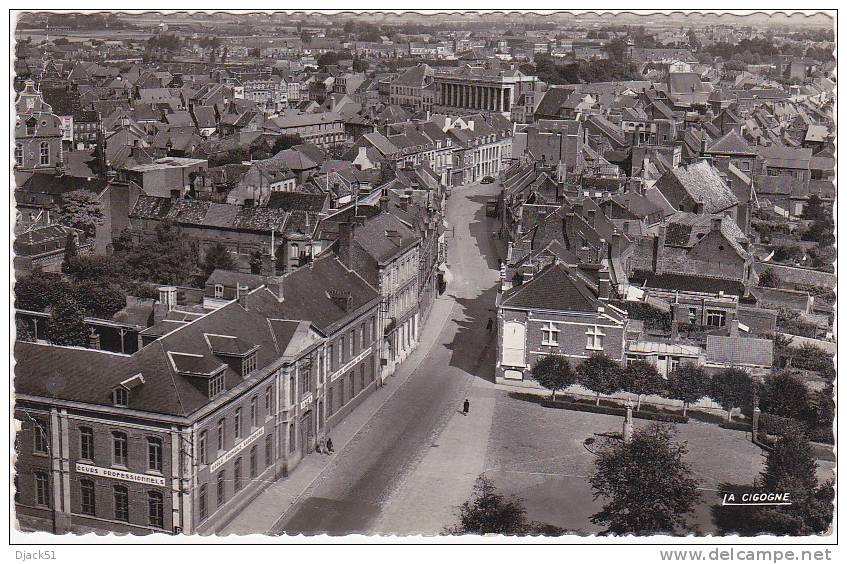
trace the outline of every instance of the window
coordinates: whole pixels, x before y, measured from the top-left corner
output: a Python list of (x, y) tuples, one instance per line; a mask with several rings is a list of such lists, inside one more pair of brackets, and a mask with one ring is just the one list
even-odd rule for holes
[(225, 390), (225, 386), (224, 373), (220, 373), (209, 380), (209, 398), (211, 399), (221, 394)]
[(350, 371), (349, 378), (350, 399), (352, 399), (355, 395), (355, 380), (354, 373)]
[(113, 486), (114, 514), (114, 518), (117, 520), (127, 522), (129, 521), (128, 502), (128, 491), (126, 487), (122, 486)]
[(328, 356), (330, 364), (331, 369), (334, 370), (336, 366), (336, 364), (334, 354), (334, 347), (331, 343), (328, 347)]
[(257, 427), (258, 419), (258, 400), (257, 396), (252, 396), (250, 404), (250, 414), (251, 430)]
[(225, 419), (222, 418), (218, 421), (217, 426), (217, 451), (223, 451), (225, 447)]
[(214, 289), (214, 297), (220, 299), (222, 299), (224, 295), (224, 286), (220, 284), (215, 284)]
[(40, 165), (49, 165), (49, 144), (46, 142), (42, 142), (40, 145)]
[(120, 407), (126, 407), (128, 404), (128, 400), (129, 392), (126, 388), (118, 387), (113, 390), (113, 405)]
[(341, 377), (338, 388), (340, 393), (340, 398), (339, 407), (343, 407), (344, 406), (346, 402), (345, 395), (345, 379)]
[(127, 434), (120, 432), (113, 432), (113, 466), (126, 466), (128, 455), (128, 447)]
[(355, 330), (351, 328), (350, 334), (349, 351), (349, 355), (351, 358), (355, 356)]
[(93, 430), (88, 427), (80, 427), (79, 431), (80, 435), (80, 458), (85, 460), (92, 461), (94, 458), (94, 437)]
[(346, 353), (347, 355), (346, 346), (346, 339), (343, 335), (340, 339), (339, 358), (339, 362), (344, 362), (346, 359)]
[(242, 364), (242, 373), (243, 377), (246, 377), (257, 369), (257, 353), (254, 352), (243, 359)]
[(207, 487), (204, 483), (200, 488), (199, 492), (198, 501), (198, 508), (199, 518), (202, 522), (207, 516)]
[(558, 346), (559, 342), (558, 338), (559, 336), (559, 331), (554, 323), (548, 322), (543, 325), (542, 330), (542, 345), (549, 346)]
[(31, 136), (35, 135), (36, 128), (37, 122), (34, 118), (30, 118), (30, 119), (26, 121), (26, 135)]
[(296, 380), (293, 374), (290, 379), (290, 396), (289, 400), (290, 404), (294, 404), (296, 401)]
[(688, 320), (690, 324), (696, 324), (697, 322), (697, 308), (695, 307), (689, 307), (688, 310)]
[(33, 425), (33, 453), (48, 454), (49, 443), (46, 429), (44, 423), (40, 421), (35, 421)]
[(80, 482), (80, 505), (82, 513), (88, 515), (96, 515), (95, 486), (93, 480), (83, 479)]
[(365, 364), (363, 363), (361, 364), (360, 365), (360, 391), (365, 389), (366, 384), (365, 377)]
[(289, 452), (292, 453), (296, 450), (296, 425), (292, 422), (289, 426)]
[(707, 325), (715, 327), (723, 327), (726, 323), (726, 312), (723, 310), (711, 310), (707, 310)]
[(270, 467), (273, 462), (273, 434), (266, 435), (265, 444), (265, 463), (266, 467)]
[(242, 458), (240, 457), (235, 460), (234, 466), (234, 478), (233, 482), (234, 486), (234, 491), (237, 492), (242, 488)]
[(238, 407), (235, 411), (235, 421), (234, 425), (235, 431), (235, 438), (237, 439), (242, 437), (242, 409)]
[(148, 470), (162, 472), (162, 441), (158, 438), (148, 438)]
[(47, 474), (44, 472), (34, 472), (35, 488), (35, 505), (50, 507), (49, 490), (49, 483)]
[(198, 445), (198, 452), (199, 462), (202, 464), (208, 464), (207, 449), (207, 431), (200, 431)]
[(257, 461), (257, 448), (255, 445), (251, 448), (250, 455), (250, 477), (254, 479), (257, 475), (258, 466)]
[(14, 156), (16, 165), (21, 166), (23, 165), (23, 151), (21, 143), (16, 143), (15, 146)]
[(327, 415), (330, 416), (333, 414), (334, 406), (333, 400), (334, 392), (332, 387), (328, 387), (327, 392)]
[(218, 473), (217, 478), (217, 503), (218, 507), (222, 506), (225, 502), (225, 493), (226, 475), (224, 469)]
[(272, 402), (273, 390), (272, 386), (267, 386), (265, 393), (265, 403), (266, 417), (270, 417), (272, 414)]
[[(148, 491), (148, 511), (149, 525), (158, 528), (163, 528), (164, 525), (163, 496), (160, 492), (154, 491)], [(204, 483), (200, 490), (200, 518), (203, 519), (206, 513), (206, 487)]]
[(603, 350), (603, 342), (605, 334), (602, 331), (600, 327), (595, 326), (590, 328), (586, 333), (587, 337), (587, 343), (586, 348), (592, 350)]

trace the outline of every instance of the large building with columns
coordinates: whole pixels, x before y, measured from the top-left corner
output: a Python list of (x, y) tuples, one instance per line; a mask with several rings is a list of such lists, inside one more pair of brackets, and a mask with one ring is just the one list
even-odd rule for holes
[(465, 66), (450, 72), (438, 73), (434, 76), (435, 94), (434, 113), (453, 114), (484, 113), (482, 114), (498, 113), (509, 119), (514, 105), (525, 91), (533, 91), (538, 77), (525, 75), (517, 70), (501, 71)]

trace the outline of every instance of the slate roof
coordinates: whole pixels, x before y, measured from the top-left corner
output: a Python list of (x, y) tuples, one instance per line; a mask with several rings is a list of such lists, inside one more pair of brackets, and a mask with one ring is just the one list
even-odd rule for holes
[(812, 152), (811, 148), (795, 148), (778, 146), (760, 147), (759, 154), (765, 166), (780, 168), (788, 168), (805, 170), (809, 169)]
[(708, 146), (707, 153), (713, 153), (735, 155), (756, 155), (755, 149), (749, 145), (749, 144), (734, 128), (725, 135), (718, 139)]
[[(353, 240), (363, 251), (380, 264), (388, 262), (397, 255), (407, 250), (420, 242), (420, 237), (395, 216), (385, 212), (366, 221), (364, 225), (355, 227)], [(396, 233), (399, 237), (389, 237), (388, 233)]]
[(635, 286), (667, 290), (677, 290), (691, 292), (717, 294), (722, 291), (729, 295), (743, 296), (745, 292), (743, 283), (738, 281), (691, 274), (684, 274), (668, 273), (659, 275), (651, 271), (636, 270), (629, 277), (629, 282)]
[(302, 192), (272, 192), (267, 203), (267, 207), (280, 209), (288, 211), (305, 211), (317, 213), (323, 212), (327, 197), (326, 194), (317, 194)]
[(504, 294), (501, 303), (501, 307), (506, 308), (511, 307), (557, 311), (597, 312), (597, 307), (602, 304), (583, 282), (569, 273), (568, 267), (560, 263), (554, 263), (525, 283), (507, 290)]

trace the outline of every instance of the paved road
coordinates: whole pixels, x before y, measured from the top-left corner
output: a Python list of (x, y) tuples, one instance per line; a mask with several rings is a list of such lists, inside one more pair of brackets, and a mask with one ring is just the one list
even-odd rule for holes
[(492, 316), (498, 271), (496, 252), (490, 239), (494, 221), (485, 217), (485, 200), (499, 191), (497, 184), (477, 185), (454, 189), (448, 204), (448, 224), (455, 227), (455, 235), (448, 234), (448, 263), (453, 279), (441, 299), (454, 300), (451, 318), (433, 343), (423, 343), (419, 346), (432, 346), (419, 368), (346, 447), (292, 508), (278, 521), (271, 532), (293, 534), (350, 534), (371, 532), (393, 494), (399, 490), (430, 449), (437, 447), (438, 436), (456, 412), (478, 373), (490, 375), (491, 371), (479, 367), (489, 355), (493, 344), (485, 328), (487, 319)]

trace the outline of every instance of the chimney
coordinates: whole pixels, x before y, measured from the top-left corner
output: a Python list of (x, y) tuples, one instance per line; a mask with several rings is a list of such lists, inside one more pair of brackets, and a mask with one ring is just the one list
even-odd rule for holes
[(655, 274), (659, 275), (663, 275), (663, 261), (664, 249), (666, 238), (666, 232), (667, 228), (664, 224), (659, 227), (659, 232), (654, 240), (653, 267)]
[(587, 219), (586, 219), (588, 224), (593, 228), (597, 227), (596, 226), (596, 210), (590, 209), (591, 210), (586, 210)]
[(598, 299), (603, 302), (608, 302), (610, 297), (610, 282), (608, 269), (604, 267), (599, 270), (598, 275)]
[(239, 303), (245, 311), (249, 311), (248, 305), (249, 287), (244, 285), (238, 284), (237, 289), (237, 298)]
[(355, 224), (348, 222), (343, 222), (339, 224), (338, 247), (338, 258), (347, 268), (352, 270), (352, 262), (351, 249), (352, 239), (354, 234)]
[(701, 137), (701, 155), (705, 153), (707, 148), (706, 142), (706, 138), (705, 134), (701, 129), (700, 133)]
[(158, 288), (159, 294), (159, 300), (161, 304), (165, 305), (168, 311), (174, 310), (177, 304), (177, 290), (175, 286), (163, 286)]
[(467, 124), (469, 129), (472, 131), (474, 131), (474, 129), (475, 125), (474, 120), (468, 120)]
[(272, 255), (268, 251), (263, 251), (261, 257), (260, 275), (265, 276), (275, 276), (276, 272), (275, 261)]
[(278, 276), (271, 276), (266, 282), (266, 287), (269, 291), (275, 295), (280, 302), (283, 301), (283, 278)]
[(714, 215), (711, 219), (711, 230), (714, 231), (720, 231), (721, 229), (722, 221), (722, 217), (714, 217)]
[(403, 195), (400, 199), (400, 207), (403, 211), (407, 211), (408, 209), (408, 205), (410, 198), (411, 197), (407, 195)]
[(732, 319), (730, 323), (729, 330), (729, 336), (734, 337), (738, 337), (739, 335), (739, 321), (736, 319)]
[(600, 238), (599, 243), (597, 261), (598, 264), (602, 262), (603, 259), (607, 259), (609, 256), (609, 247), (607, 242), (604, 238)]
[(92, 329), (89, 338), (89, 349), (101, 350), (101, 346), (100, 335)]
[(381, 213), (385, 213), (388, 212), (388, 204), (390, 200), (387, 196), (381, 196), (379, 199), (379, 205)]

